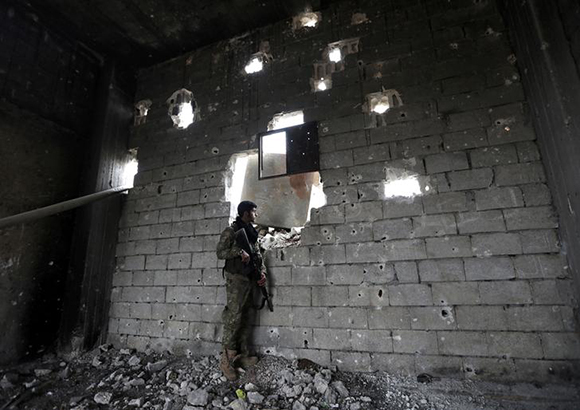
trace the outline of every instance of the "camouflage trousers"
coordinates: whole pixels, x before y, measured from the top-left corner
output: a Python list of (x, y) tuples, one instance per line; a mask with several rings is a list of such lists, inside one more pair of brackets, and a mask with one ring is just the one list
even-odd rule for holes
[(253, 301), (252, 294), (252, 284), (245, 276), (233, 274), (225, 272), (226, 282), (227, 303), (222, 313), (223, 331), (222, 345), (226, 349), (239, 351), (244, 353), (248, 353), (248, 345), (250, 333), (250, 310)]

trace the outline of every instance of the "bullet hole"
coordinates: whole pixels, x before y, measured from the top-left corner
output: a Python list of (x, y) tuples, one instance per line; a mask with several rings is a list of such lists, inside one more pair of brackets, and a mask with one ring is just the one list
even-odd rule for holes
[(358, 60), (360, 61), (357, 61), (357, 63), (360, 67), (364, 66), (364, 62), (362, 60)]
[(355, 204), (351, 204), (351, 207), (354, 208), (355, 206)]
[(322, 229), (324, 230), (322, 231), (324, 234), (328, 234), (330, 232), (326, 229)]
[(466, 367), (465, 370), (465, 372), (470, 373), (474, 373), (474, 369), (470, 367)]
[(168, 319), (171, 320), (172, 320), (174, 316), (173, 315), (169, 315)]
[(270, 349), (267, 349), (266, 352), (266, 354), (271, 354), (271, 353)]
[(198, 279), (197, 282), (200, 283), (201, 283), (201, 279)]
[(381, 241), (386, 241), (387, 239), (386, 235), (385, 237), (384, 235), (381, 239)]
[(359, 292), (358, 295), (359, 298), (363, 297), (362, 293)]
[(383, 294), (383, 290), (382, 289), (378, 291), (378, 297), (381, 298), (382, 298)]
[(318, 240), (316, 243), (317, 246), (320, 246), (321, 244), (320, 240), (319, 242)]
[(384, 269), (384, 266), (383, 265), (379, 265), (379, 269), (382, 270)]
[(496, 120), (495, 123), (497, 125), (501, 125), (502, 123), (502, 121), (500, 120)]
[(445, 301), (443, 300), (439, 301), (443, 304), (445, 304)]
[(308, 348), (308, 340), (304, 340), (304, 348)]
[(365, 269), (363, 269), (363, 274), (366, 274), (367, 272), (367, 270)]
[(446, 310), (442, 310), (441, 312), (441, 316), (444, 318), (448, 317), (449, 316), (449, 312)]
[(272, 333), (273, 335), (274, 331), (273, 329), (272, 329), (270, 329), (270, 333)]
[(405, 118), (406, 116), (406, 112), (405, 114), (404, 112), (400, 114), (401, 119), (402, 118)]
[(284, 251), (280, 251), (280, 260), (283, 261), (285, 260), (285, 255)]
[(159, 185), (157, 188), (157, 193), (160, 194), (162, 193), (162, 185)]
[(203, 198), (206, 199), (208, 198), (208, 195), (206, 194), (204, 194)]
[(325, 239), (330, 240), (331, 240), (331, 237), (329, 236)]
[(341, 181), (337, 181), (337, 186), (340, 186), (342, 184)]
[(452, 252), (456, 252), (459, 250), (455, 247), (452, 247), (451, 251), (452, 249)]
[(352, 232), (353, 236), (354, 235), (358, 232), (357, 231), (353, 229)]
[(219, 154), (219, 149), (217, 147), (213, 147), (212, 150), (212, 154), (216, 155)]
[(163, 176), (167, 176), (167, 171), (163, 171)]

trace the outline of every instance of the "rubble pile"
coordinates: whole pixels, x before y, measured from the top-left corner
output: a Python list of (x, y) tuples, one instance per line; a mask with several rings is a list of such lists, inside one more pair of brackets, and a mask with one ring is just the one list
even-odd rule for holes
[[(89, 353), (66, 360), (53, 355), (12, 369), (0, 369), (0, 409), (54, 409), (87, 410), (92, 409), (211, 410), (257, 410), (261, 409), (314, 410), (332, 409), (349, 410), (381, 409), (390, 410), (497, 409), (497, 403), (486, 398), (474, 385), (459, 381), (441, 382), (430, 391), (415, 378), (396, 377), (383, 373), (368, 374), (341, 372), (334, 369), (324, 368), (307, 359), (290, 361), (269, 355), (247, 371), (240, 369), (241, 377), (235, 382), (226, 381), (219, 370), (219, 357), (176, 356), (151, 352), (140, 353), (126, 349), (117, 350), (105, 345)], [(527, 407), (508, 407), (503, 409), (522, 409)]]
[(267, 228), (268, 231), (262, 230), (260, 237), (260, 246), (265, 250), (280, 248), (284, 248), (293, 246), (297, 246), (300, 244), (301, 234), (301, 228), (293, 228), (289, 231), (282, 229)]

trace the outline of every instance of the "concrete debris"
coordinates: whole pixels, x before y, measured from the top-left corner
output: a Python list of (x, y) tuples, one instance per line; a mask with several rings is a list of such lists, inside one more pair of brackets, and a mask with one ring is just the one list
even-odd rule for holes
[(94, 398), (93, 398), (96, 403), (101, 404), (109, 404), (111, 400), (112, 396), (112, 393), (106, 392), (99, 392), (95, 394)]
[[(546, 403), (552, 399), (564, 404), (556, 409), (575, 409), (574, 405), (580, 400), (580, 395), (574, 387), (558, 386), (554, 389), (518, 384), (508, 386), (477, 383), (471, 381), (443, 380), (433, 377), (430, 383), (421, 383), (416, 377), (395, 377), (385, 373), (349, 373), (323, 367), (305, 359), (290, 362), (279, 357), (265, 356), (252, 370), (244, 373), (236, 383), (226, 381), (219, 371), (219, 357), (172, 356), (167, 353), (122, 353), (112, 348), (108, 350), (98, 349), (99, 367), (94, 366), (95, 352), (78, 356), (63, 365), (58, 358), (30, 363), (9, 371), (0, 371), (0, 403), (7, 403), (13, 397), (24, 394), (27, 389), (35, 388), (42, 393), (29, 396), (27, 403), (17, 408), (45, 410), (59, 408), (66, 402), (69, 409), (82, 410), (105, 408), (115, 410), (138, 408), (161, 410), (254, 410), (277, 409), (308, 410), (330, 409), (361, 410), (388, 410), (501, 409), (510, 410), (528, 408), (521, 401), (515, 406), (511, 401), (498, 407), (498, 390), (504, 398), (526, 396)], [(70, 369), (66, 378), (60, 378), (57, 369)], [(40, 390), (47, 381), (51, 384), (50, 392)], [(52, 370), (42, 373), (40, 381), (37, 370)], [(483, 385), (488, 391), (482, 394)]]
[(270, 228), (269, 232), (267, 233), (260, 239), (261, 247), (267, 250), (277, 248), (283, 248), (293, 246), (298, 246), (300, 242), (301, 234), (301, 228), (292, 228), (289, 232), (283, 229), (277, 230)]

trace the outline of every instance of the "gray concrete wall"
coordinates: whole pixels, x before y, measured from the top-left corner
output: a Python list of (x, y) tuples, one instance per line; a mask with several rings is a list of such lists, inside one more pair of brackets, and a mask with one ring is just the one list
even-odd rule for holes
[[(522, 85), (504, 23), (493, 1), (381, 1), (362, 1), (356, 10), (350, 1), (323, 12), (323, 23), (314, 30), (292, 32), (288, 20), (259, 30), (249, 36), (214, 45), (140, 72), (136, 100), (147, 98), (154, 101), (147, 124), (133, 128), (132, 144), (139, 147), (140, 163), (137, 186), (128, 197), (121, 222), (109, 326), (109, 340), (120, 345), (212, 353), (218, 351), (221, 334), (220, 317), (225, 298), (220, 262), (214, 254), (219, 233), (228, 223), (229, 204), (224, 204), (224, 173), (231, 155), (255, 147), (255, 133), (263, 131), (275, 112), (303, 109), (306, 121), (319, 120), (321, 175), (329, 204), (314, 212), (303, 234), (301, 247), (272, 251), (267, 257), (276, 312), (260, 312), (255, 324), (255, 343), (265, 353), (307, 358), (347, 370), (369, 371), (380, 370), (413, 375), (423, 372), (469, 378), (515, 380), (552, 380), (577, 376), (580, 346), (573, 317), (573, 285), (558, 239), (558, 224)], [(333, 74), (333, 88), (327, 92), (311, 93), (309, 81), (315, 63), (329, 42), (360, 36), (360, 52), (347, 56), (344, 71)], [(201, 108), (201, 121), (184, 130), (173, 129), (164, 102), (170, 94), (184, 86), (193, 92)], [(390, 110), (381, 121), (362, 112), (365, 95), (383, 87), (399, 90), (405, 106)], [(388, 175), (415, 175), (424, 189), (411, 202), (384, 198), (383, 187)], [(247, 78), (240, 73), (260, 40), (269, 40), (275, 61), (263, 72)], [(369, 22), (350, 25), (353, 12), (366, 12)]]
[[(76, 45), (43, 26), (42, 22), (22, 10), (10, 6), (10, 2), (3, 2), (0, 7), (0, 172), (2, 179), (0, 186), (0, 218), (77, 197), (81, 177), (87, 132), (91, 117), (91, 104), (99, 63), (91, 56), (78, 49)], [(0, 339), (0, 363), (12, 362), (37, 353), (54, 343), (58, 332), (74, 222), (71, 212), (34, 222), (6, 228), (0, 230), (0, 327), (3, 333)]]

